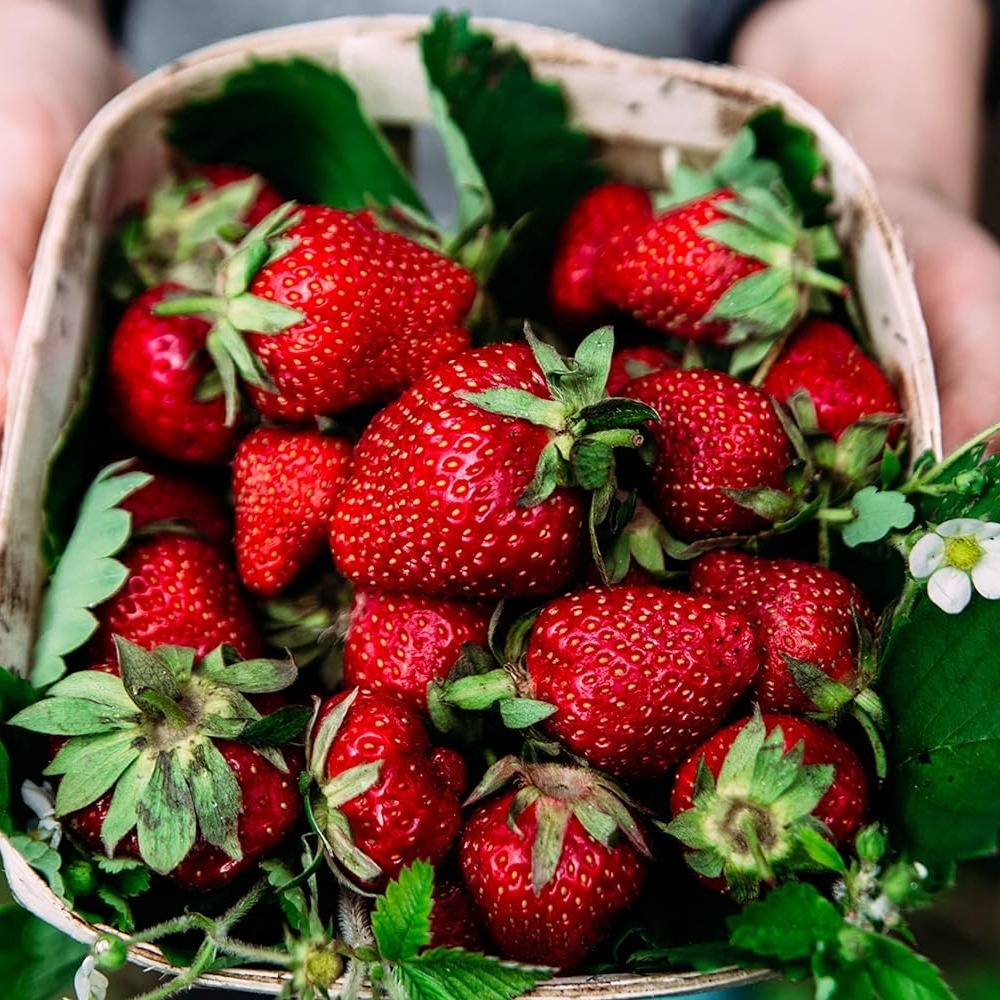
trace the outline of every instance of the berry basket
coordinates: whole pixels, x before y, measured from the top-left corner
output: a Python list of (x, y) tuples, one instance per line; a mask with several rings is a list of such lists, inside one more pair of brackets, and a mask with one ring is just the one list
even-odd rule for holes
[[(356, 87), (366, 111), (383, 124), (402, 131), (429, 118), (417, 41), (423, 19), (389, 17), (337, 19), (234, 39), (194, 53), (137, 81), (98, 114), (75, 146), (59, 179), (34, 266), (31, 289), (14, 362), (0, 490), (0, 661), (26, 674), (44, 580), (39, 554), (43, 529), (40, 504), (47, 462), (70, 412), (96, 310), (96, 285), (103, 240), (113, 219), (117, 168), (126, 155), (148, 143), (171, 108), (193, 96), (212, 92), (219, 81), (254, 57), (281, 58), (296, 55), (338, 68)], [(624, 54), (563, 33), (511, 22), (482, 22), (500, 42), (514, 42), (529, 59), (538, 75), (561, 84), (575, 122), (595, 139), (614, 174), (626, 180), (657, 186), (677, 159), (702, 160), (724, 147), (754, 110), (779, 105), (790, 120), (810, 128), (830, 166), (835, 222), (874, 351), (898, 390), (909, 421), (912, 454), (940, 449), (939, 414), (929, 347), (904, 251), (878, 203), (871, 177), (845, 140), (811, 107), (781, 85), (732, 68)], [(674, 995), (758, 981), (768, 972), (734, 969), (710, 974), (620, 975), (557, 978), (539, 987), (531, 996), (612, 998)], [(91, 942), (100, 931), (68, 910), (5, 839), (0, 839), (4, 868), (15, 897), (24, 907), (79, 941)], [(202, 977), (201, 985), (274, 995), (281, 989), (282, 975), (266, 970), (235, 968)], [(136, 965), (168, 973), (173, 969), (156, 947), (142, 945), (129, 956)]]

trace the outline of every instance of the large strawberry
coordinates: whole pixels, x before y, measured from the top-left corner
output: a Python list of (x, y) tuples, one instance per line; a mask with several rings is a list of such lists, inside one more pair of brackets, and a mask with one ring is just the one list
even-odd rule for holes
[(619, 182), (607, 182), (592, 189), (577, 201), (561, 229), (549, 279), (549, 303), (555, 318), (573, 328), (594, 328), (607, 318), (608, 306), (598, 293), (595, 280), (595, 270), (598, 251), (612, 237), (628, 226), (645, 224), (652, 217), (652, 202), (648, 191), (635, 185)]
[[(624, 388), (625, 394), (652, 407), (661, 419), (650, 429), (658, 450), (651, 474), (656, 511), (674, 534), (687, 541), (733, 534), (749, 534), (767, 527), (770, 521), (752, 508), (755, 499), (780, 502), (786, 487), (785, 473), (795, 459), (792, 442), (782, 425), (771, 396), (725, 373), (704, 369), (668, 369), (633, 381)], [(787, 504), (790, 511), (793, 499), (787, 494)]]
[(761, 187), (722, 188), (671, 208), (643, 226), (631, 226), (607, 241), (597, 255), (596, 278), (599, 297), (650, 326), (686, 339), (717, 344), (735, 342), (747, 338), (773, 338), (791, 327), (804, 315), (814, 288), (842, 292), (845, 283), (815, 267), (814, 244), (794, 213), (774, 191)]
[[(745, 614), (755, 624), (764, 653), (764, 663), (753, 683), (754, 696), (763, 711), (785, 711), (805, 714), (833, 708), (823, 694), (839, 690), (848, 698), (869, 680), (863, 661), (863, 630), (872, 630), (875, 619), (866, 597), (853, 582), (834, 570), (791, 558), (763, 558), (732, 550), (705, 553), (693, 564), (690, 577), (692, 594), (714, 598)], [(836, 682), (836, 686), (822, 684), (824, 678)]]
[[(851, 425), (862, 419), (876, 416), (899, 417), (902, 411), (896, 394), (883, 371), (864, 351), (847, 329), (831, 320), (812, 318), (802, 324), (766, 374), (761, 387), (784, 403), (794, 405), (797, 393), (807, 397), (815, 427), (838, 440)], [(889, 432), (890, 441), (898, 437), (899, 428), (895, 425)]]
[(633, 429), (655, 414), (647, 407), (603, 397), (613, 341), (607, 328), (588, 336), (569, 363), (537, 340), (476, 348), (441, 366), (384, 409), (369, 423), (356, 449), (354, 470), (333, 511), (330, 546), (338, 569), (356, 585), (439, 595), (485, 597), (551, 593), (567, 582), (579, 563), (587, 521), (585, 489), (595, 491), (590, 520), (600, 521), (615, 490), (614, 448), (639, 445), (643, 436)]
[(308, 741), (308, 767), (315, 781), (314, 808), (322, 828), (331, 863), (367, 887), (382, 887), (407, 865), (420, 858), (438, 865), (446, 856), (459, 834), (461, 823), (459, 796), (465, 791), (465, 761), (453, 750), (432, 747), (419, 713), (400, 699), (350, 690), (327, 700), (321, 707)]
[[(579, 965), (614, 929), (615, 921), (633, 905), (642, 889), (649, 854), (643, 834), (615, 786), (597, 771), (556, 764), (530, 765), (505, 757), (488, 773), (469, 800), (477, 804), (462, 832), (459, 854), (464, 880), (494, 943), (505, 956), (524, 962), (553, 966), (567, 970)], [(500, 792), (500, 788), (513, 778), (520, 787)]]
[(90, 647), (94, 661), (114, 661), (114, 636), (120, 636), (149, 650), (165, 644), (192, 647), (201, 657), (221, 644), (231, 645), (247, 659), (260, 655), (261, 641), (250, 604), (233, 568), (212, 542), (193, 536), (163, 532), (146, 539), (134, 539), (119, 557), (128, 572), (125, 584), (113, 597), (95, 610), (100, 625)]
[(523, 660), (515, 648), (507, 651), (514, 662), (497, 671), (449, 682), (443, 688), (443, 701), (461, 708), (477, 708), (493, 699), (502, 702), (519, 694), (549, 705), (552, 712), (540, 722), (546, 733), (591, 765), (620, 778), (647, 779), (665, 775), (682, 756), (717, 729), (759, 670), (762, 655), (750, 620), (712, 598), (696, 597), (663, 588), (629, 584), (610, 588), (592, 587), (555, 598), (542, 607), (531, 630)]
[(352, 459), (352, 445), (346, 438), (328, 435), (316, 429), (258, 427), (242, 440), (233, 459), (233, 486), (237, 567), (243, 583), (256, 594), (270, 598), (288, 586), (304, 568), (326, 550), (329, 520), (334, 501), (346, 482)]
[(485, 646), (491, 611), (487, 606), (454, 600), (444, 600), (426, 596), (358, 589), (354, 595), (343, 653), (343, 673), (346, 686), (400, 696), (421, 711), (427, 711), (427, 687), (433, 681), (445, 678), (460, 657), (466, 642)]
[(191, 315), (166, 316), (155, 314), (154, 309), (185, 290), (175, 285), (160, 285), (147, 290), (128, 305), (111, 338), (108, 360), (109, 393), (108, 408), (115, 426), (131, 441), (159, 455), (190, 463), (213, 463), (228, 460), (242, 432), (234, 410), (228, 412), (224, 396), (207, 391), (213, 370), (206, 343), (211, 327), (203, 318)]
[(223, 885), (278, 846), (294, 829), (302, 812), (295, 771), (281, 751), (254, 747), (243, 739), (265, 723), (246, 696), (278, 693), (296, 678), (292, 663), (263, 660), (236, 662), (221, 646), (201, 659), (193, 650), (172, 645), (150, 652), (119, 638), (115, 640), (121, 676), (98, 671), (74, 672), (49, 689), (46, 697), (11, 720), (12, 724), (65, 739), (44, 773), (60, 778), (54, 808), (86, 846), (101, 853), (139, 857), (156, 873), (170, 876), (189, 889), (202, 891)]
[(688, 848), (687, 862), (709, 884), (728, 889), (741, 901), (755, 896), (762, 882), (770, 883), (790, 873), (821, 868), (828, 853), (822, 839), (846, 846), (864, 822), (868, 806), (868, 778), (859, 757), (847, 743), (821, 724), (787, 714), (757, 714), (718, 731), (682, 763), (676, 775), (670, 801), (672, 820), (668, 830)]

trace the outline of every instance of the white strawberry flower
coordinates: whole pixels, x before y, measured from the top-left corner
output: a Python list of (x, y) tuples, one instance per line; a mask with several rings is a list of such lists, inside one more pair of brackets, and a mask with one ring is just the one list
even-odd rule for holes
[(94, 954), (88, 954), (84, 959), (74, 978), (74, 989), (77, 1000), (105, 1000), (110, 980), (97, 967)]
[(915, 580), (927, 580), (927, 593), (931, 600), (947, 614), (957, 614), (967, 606), (971, 598), (973, 585), (980, 595), (990, 600), (1000, 598), (1000, 523), (988, 522), (973, 518), (955, 518), (942, 523), (919, 539), (909, 553), (909, 569)]
[(53, 849), (57, 849), (62, 838), (62, 829), (60, 821), (55, 817), (54, 796), (51, 785), (47, 782), (40, 786), (30, 780), (25, 780), (21, 787), (21, 796), (24, 803), (38, 818), (30, 824), (34, 836), (49, 843)]

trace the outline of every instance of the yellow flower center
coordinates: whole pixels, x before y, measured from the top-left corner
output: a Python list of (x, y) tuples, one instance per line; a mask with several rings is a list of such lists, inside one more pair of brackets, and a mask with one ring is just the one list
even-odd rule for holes
[(945, 559), (948, 564), (965, 572), (970, 572), (984, 555), (984, 550), (976, 538), (965, 536), (945, 539)]

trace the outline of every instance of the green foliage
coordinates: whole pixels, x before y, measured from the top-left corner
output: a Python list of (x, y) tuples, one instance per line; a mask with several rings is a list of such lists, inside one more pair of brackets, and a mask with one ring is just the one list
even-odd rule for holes
[(418, 861), (401, 872), (397, 880), (389, 884), (383, 896), (379, 898), (372, 915), (372, 925), (381, 956), (385, 961), (394, 962), (411, 960), (430, 940), (430, 918), (435, 871), (427, 861)]
[(48, 1000), (69, 991), (75, 971), (89, 950), (14, 904), (0, 907), (0, 935), (6, 944), (0, 951), (0, 979), (3, 983), (3, 994), (7, 1000)]
[(423, 211), (421, 200), (381, 131), (361, 110), (355, 91), (342, 75), (299, 57), (285, 62), (257, 60), (248, 68), (229, 77), (216, 95), (188, 103), (171, 114), (167, 129), (168, 142), (195, 162), (234, 162), (261, 173), (284, 194), (299, 201), (349, 209), (400, 202)]
[(908, 527), (913, 522), (914, 508), (900, 492), (888, 490), (879, 490), (872, 486), (868, 486), (858, 492), (851, 500), (851, 510), (855, 518), (843, 525), (842, 534), (845, 543), (850, 547), (881, 540), (894, 530)]

